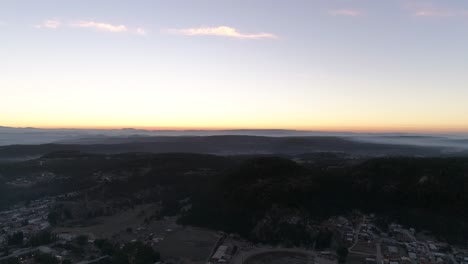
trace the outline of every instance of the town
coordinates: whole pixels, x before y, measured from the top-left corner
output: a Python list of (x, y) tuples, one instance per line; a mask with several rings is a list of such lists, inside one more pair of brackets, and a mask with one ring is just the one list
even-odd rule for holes
[[(356, 212), (350, 216), (339, 216), (330, 218), (314, 228), (329, 235), (324, 240), (308, 247), (291, 247), (253, 243), (242, 238), (238, 235), (180, 226), (175, 222), (175, 218), (165, 217), (163, 219), (137, 222), (131, 227), (120, 226), (118, 230), (110, 230), (106, 233), (84, 228), (64, 228), (51, 226), (49, 213), (56, 201), (79, 194), (72, 193), (63, 195), (35, 200), (0, 213), (0, 247), (3, 251), (0, 259), (0, 263), (113, 263), (114, 245), (120, 250), (134, 247), (147, 249), (150, 257), (141, 256), (150, 263), (182, 264), (191, 262), (212, 264), (221, 263), (243, 264), (272, 263), (296, 263), (335, 264), (339, 263), (360, 264), (468, 264), (468, 249), (439, 241), (426, 232), (418, 232), (413, 228), (393, 223), (383, 226), (377, 223), (377, 217)], [(157, 206), (148, 205), (134, 209), (134, 215), (126, 217), (142, 217), (145, 211), (156, 210)], [(194, 247), (193, 243), (198, 243), (199, 248), (185, 249), (183, 247)], [(120, 215), (116, 218), (126, 218)], [(109, 221), (108, 226), (114, 226)]]

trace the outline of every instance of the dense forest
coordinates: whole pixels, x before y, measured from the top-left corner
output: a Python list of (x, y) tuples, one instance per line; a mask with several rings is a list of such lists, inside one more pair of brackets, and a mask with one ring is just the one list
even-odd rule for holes
[(276, 158), (254, 158), (244, 163), (213, 188), (210, 193), (201, 193), (194, 201), (194, 208), (182, 218), (182, 222), (226, 230), (249, 236), (256, 229), (258, 222), (277, 214), (278, 208), (291, 210), (295, 210), (294, 215), (317, 220), (337, 214), (347, 214), (356, 209), (370, 213), (376, 213), (380, 216), (422, 229), (430, 230), (449, 241), (460, 242), (468, 240), (468, 214), (466, 210), (468, 203), (468, 159), (460, 158), (443, 159), (439, 158), (402, 158), (373, 159), (358, 165), (334, 170), (328, 170), (321, 168), (306, 168), (286, 159)]
[[(123, 200), (127, 203), (161, 202), (164, 214), (169, 215), (181, 214), (180, 223), (200, 226), (237, 233), (250, 239), (273, 241), (290, 237), (291, 241), (307, 240), (302, 236), (304, 227), (333, 215), (346, 214), (356, 210), (375, 214), (390, 221), (395, 220), (418, 229), (427, 229), (449, 242), (468, 242), (468, 158), (418, 158), (402, 157), (376, 158), (349, 162), (349, 156), (332, 154), (314, 155), (304, 155), (301, 164), (284, 157), (262, 156), (221, 156), (177, 153), (163, 154), (134, 153), (111, 155), (85, 154), (78, 152), (59, 152), (46, 155), (36, 160), (0, 164), (0, 200), (3, 206), (44, 196), (82, 190), (90, 200), (118, 203)], [(37, 183), (30, 188), (12, 186), (9, 182), (18, 177), (28, 177), (33, 179), (45, 171), (60, 175), (60, 179)], [(180, 210), (188, 204), (192, 205), (190, 210)]]

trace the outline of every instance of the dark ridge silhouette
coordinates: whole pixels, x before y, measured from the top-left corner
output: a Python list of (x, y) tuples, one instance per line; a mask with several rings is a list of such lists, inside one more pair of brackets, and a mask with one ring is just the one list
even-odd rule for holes
[(336, 137), (271, 137), (249, 136), (208, 136), (204, 137), (146, 137), (116, 138), (104, 140), (105, 144), (54, 144), (32, 145), (18, 145), (0, 146), (0, 159), (6, 159), (38, 157), (51, 152), (62, 151), (77, 151), (89, 153), (108, 154), (131, 152), (149, 152), (153, 153), (184, 152), (228, 155), (241, 154), (278, 154), (293, 155), (316, 152), (344, 152), (359, 155), (416, 155), (429, 156), (440, 155), (444, 149), (433, 147), (427, 147), (359, 142)]

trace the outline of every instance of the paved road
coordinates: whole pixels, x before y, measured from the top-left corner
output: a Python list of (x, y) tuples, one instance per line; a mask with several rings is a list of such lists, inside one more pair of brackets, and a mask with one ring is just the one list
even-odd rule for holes
[(381, 264), (383, 260), (383, 258), (381, 250), (381, 238), (378, 238), (376, 242), (376, 254), (371, 254), (363, 252), (355, 251), (353, 249), (356, 245), (358, 241), (358, 235), (363, 223), (361, 222), (358, 226), (355, 235), (355, 240), (352, 246), (349, 247), (348, 250), (351, 253), (358, 254), (370, 257), (375, 257), (376, 261), (377, 264)]
[(355, 229), (354, 240), (353, 246), (352, 244), (348, 249), (349, 252), (353, 252), (352, 248), (357, 244), (359, 235), (359, 232), (363, 224), (362, 222), (360, 223), (359, 223), (356, 230)]
[(376, 260), (377, 264), (382, 264), (383, 262), (383, 257), (381, 247), (381, 239), (380, 237), (377, 241), (377, 249)]

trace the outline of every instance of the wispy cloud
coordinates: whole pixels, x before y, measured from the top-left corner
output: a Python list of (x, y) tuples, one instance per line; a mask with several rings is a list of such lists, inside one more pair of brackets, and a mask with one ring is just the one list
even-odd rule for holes
[(54, 19), (49, 19), (51, 20), (46, 20), (41, 23), (34, 26), (35, 27), (39, 29), (44, 28), (52, 29), (56, 29), (60, 27), (61, 25), (61, 24), (60, 20)]
[(148, 33), (146, 29), (139, 27), (135, 30), (135, 32), (136, 34), (142, 36), (147, 36)]
[(189, 36), (214, 36), (227, 37), (241, 39), (279, 39), (275, 34), (263, 32), (257, 33), (241, 33), (236, 29), (231, 27), (225, 26), (219, 26), (217, 27), (203, 27), (195, 28), (175, 29), (171, 29), (167, 30), (169, 33), (174, 34)]
[(355, 9), (351, 9), (345, 8), (347, 9), (340, 9), (330, 10), (329, 13), (330, 15), (337, 16), (343, 16), (356, 17), (364, 15), (364, 12), (361, 10)]
[(453, 17), (468, 16), (468, 10), (460, 10), (441, 8), (423, 8), (414, 11), (413, 15), (419, 17)]
[(108, 23), (97, 22), (93, 21), (80, 21), (78, 22), (70, 24), (74, 27), (85, 28), (89, 28), (100, 31), (105, 31), (118, 33), (122, 32), (126, 32), (128, 31), (128, 27), (124, 25), (116, 25)]
[(435, 5), (431, 2), (427, 1), (413, 0), (406, 0), (404, 3), (404, 7), (409, 10), (413, 16), (418, 17), (457, 17), (468, 16), (468, 9), (461, 9), (445, 7)]
[(50, 20), (45, 20), (39, 24), (33, 26), (39, 29), (47, 28), (50, 29), (56, 29), (60, 27), (77, 28), (84, 28), (91, 29), (99, 31), (104, 31), (116, 33), (125, 33), (125, 32), (141, 36), (147, 36), (148, 32), (145, 28), (141, 27), (129, 27), (125, 25), (121, 24), (114, 24), (101, 22), (97, 22), (93, 20), (81, 20), (74, 22), (69, 22), (67, 21), (63, 23), (57, 19), (48, 19)]

